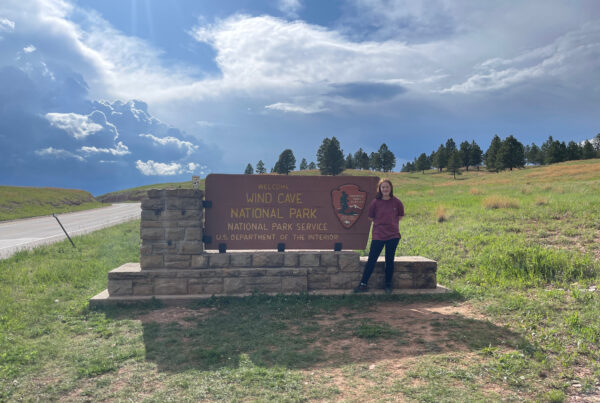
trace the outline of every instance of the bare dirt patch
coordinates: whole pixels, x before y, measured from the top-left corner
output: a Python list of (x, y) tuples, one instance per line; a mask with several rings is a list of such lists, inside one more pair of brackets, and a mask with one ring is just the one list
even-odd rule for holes
[[(315, 343), (330, 359), (321, 363), (321, 367), (335, 365), (336, 361), (361, 362), (371, 363), (392, 358), (396, 359), (419, 356), (423, 354), (435, 354), (453, 351), (469, 351), (472, 347), (468, 338), (470, 332), (478, 333), (482, 337), (494, 340), (497, 335), (500, 344), (508, 334), (507, 330), (493, 324), (482, 314), (467, 303), (455, 304), (440, 302), (427, 302), (404, 305), (393, 302), (383, 302), (366, 312), (355, 313), (345, 307), (326, 317), (316, 318), (324, 337), (320, 337)], [(396, 333), (384, 337), (364, 338), (352, 331), (362, 324), (377, 326), (385, 326)], [(342, 332), (338, 338), (335, 332)]]

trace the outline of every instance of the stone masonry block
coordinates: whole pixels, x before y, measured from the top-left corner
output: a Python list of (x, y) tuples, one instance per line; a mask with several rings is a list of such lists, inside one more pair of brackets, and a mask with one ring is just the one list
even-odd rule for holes
[(185, 235), (185, 229), (183, 228), (167, 228), (165, 231), (165, 239), (174, 241), (183, 240)]
[(172, 268), (185, 269), (190, 268), (191, 262), (191, 255), (164, 255), (164, 266), (167, 268)]
[(134, 280), (133, 283), (133, 295), (138, 296), (146, 296), (153, 295), (153, 287), (152, 283), (148, 280)]
[(246, 290), (247, 283), (247, 279), (242, 277), (236, 277), (234, 278), (224, 278), (224, 292), (227, 294), (236, 294), (248, 292)]
[(202, 199), (204, 194), (205, 193), (201, 190), (197, 189), (177, 189), (175, 193), (177, 197), (182, 198), (189, 198)]
[(166, 209), (169, 210), (181, 210), (182, 208), (182, 206), (181, 199), (177, 198), (169, 198), (167, 199), (166, 200)]
[(224, 290), (223, 279), (219, 277), (218, 281), (208, 282), (201, 281), (194, 279), (189, 280), (188, 288), (189, 294), (206, 294), (210, 295), (219, 294), (223, 294)]
[(164, 197), (165, 193), (165, 190), (163, 189), (150, 189), (152, 190), (148, 190), (147, 193), (148, 198), (155, 199), (161, 198)]
[(152, 254), (152, 245), (150, 244), (142, 244), (140, 247), (140, 256), (148, 256)]
[(302, 253), (300, 254), (299, 255), (299, 266), (302, 267), (310, 267), (319, 266), (320, 264), (320, 254), (318, 253)]
[(164, 222), (163, 224), (160, 220), (152, 221), (142, 220), (140, 223), (140, 228), (163, 228), (164, 226)]
[(251, 265), (252, 255), (249, 253), (231, 253), (230, 256), (230, 263), (231, 267), (250, 267)]
[(309, 273), (307, 277), (307, 284), (308, 290), (326, 289), (330, 288), (329, 284), (330, 276), (329, 274), (323, 274)]
[(156, 255), (159, 254), (161, 255), (166, 254), (172, 254), (176, 253), (176, 245), (174, 242), (162, 241), (160, 242), (156, 242), (152, 243), (152, 254)]
[(206, 255), (192, 255), (191, 266), (192, 269), (204, 269), (208, 267), (208, 256)]
[(284, 252), (284, 266), (287, 267), (297, 267), (299, 262), (298, 253), (290, 252)]
[(108, 289), (109, 295), (114, 296), (119, 296), (132, 295), (133, 291), (133, 284), (132, 280), (113, 280), (109, 279), (108, 284)]
[(202, 239), (203, 232), (201, 228), (195, 227), (191, 227), (193, 228), (186, 228), (185, 231), (185, 240), (188, 241), (201, 241)]
[(149, 256), (140, 256), (140, 267), (143, 269), (156, 269), (164, 267), (164, 263), (163, 256), (161, 255), (151, 255)]
[(165, 231), (161, 228), (142, 228), (140, 232), (141, 232), (140, 237), (144, 240), (163, 240), (164, 238), (164, 233)]
[(308, 288), (307, 287), (307, 276), (291, 276), (289, 277), (282, 277), (281, 282), (282, 280), (281, 291), (284, 292), (306, 292)]
[(156, 210), (143, 210), (141, 213), (141, 219), (142, 223), (146, 222), (147, 221), (157, 221), (159, 220), (161, 216), (162, 210), (158, 209)]
[(155, 295), (183, 295), (188, 293), (187, 285), (187, 280), (178, 278), (174, 279), (168, 278), (156, 278), (154, 281), (154, 291)]
[(144, 210), (148, 210), (163, 209), (164, 207), (164, 200), (162, 199), (154, 199), (146, 198), (141, 201), (141, 208)]
[(182, 209), (187, 209), (198, 210), (202, 208), (202, 200), (198, 198), (199, 199), (193, 198), (184, 198), (183, 200), (182, 198), (180, 204)]
[(337, 274), (332, 274), (330, 277), (330, 287), (333, 289), (349, 289), (359, 284), (361, 277), (360, 273), (346, 272), (342, 272)]
[(350, 272), (361, 271), (360, 264), (359, 255), (356, 253), (343, 253), (338, 255), (339, 262), (339, 266), (340, 270), (346, 272)]
[(276, 283), (262, 283), (262, 282), (247, 284), (246, 288), (246, 292), (249, 293), (282, 293), (281, 280), (280, 278)]
[(202, 219), (200, 218), (195, 218), (192, 220), (180, 220), (177, 225), (180, 227), (190, 228), (191, 227), (202, 227)]
[(209, 261), (208, 266), (211, 268), (222, 267), (220, 268), (229, 267), (230, 263), (230, 255), (226, 253), (211, 253), (213, 254), (208, 254)]
[(283, 265), (285, 252), (268, 252), (264, 253), (253, 253), (252, 260), (252, 267), (282, 267)]
[(326, 253), (321, 253), (320, 262), (321, 266), (337, 266), (338, 264), (338, 254), (334, 252), (330, 252)]
[(184, 241), (179, 243), (179, 252), (182, 254), (201, 254), (203, 251), (203, 245), (201, 242), (197, 241)]

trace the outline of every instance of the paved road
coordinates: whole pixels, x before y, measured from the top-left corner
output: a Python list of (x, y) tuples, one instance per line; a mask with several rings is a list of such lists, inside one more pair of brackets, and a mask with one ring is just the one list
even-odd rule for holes
[[(21, 249), (30, 249), (36, 246), (53, 243), (67, 238), (54, 217), (46, 216), (0, 223), (0, 260), (8, 257)], [(140, 218), (141, 210), (140, 203), (116, 203), (111, 206), (72, 213), (57, 214), (57, 216), (71, 237), (83, 234), (131, 220)]]

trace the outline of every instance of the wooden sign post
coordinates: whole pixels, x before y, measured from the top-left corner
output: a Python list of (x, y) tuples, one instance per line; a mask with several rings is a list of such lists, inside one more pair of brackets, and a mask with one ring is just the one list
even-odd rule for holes
[(368, 206), (375, 196), (377, 182), (379, 178), (371, 176), (292, 176), (210, 174), (206, 179), (204, 244), (206, 249), (232, 250), (237, 249), (318, 249), (326, 250), (365, 249), (371, 225), (367, 216)]

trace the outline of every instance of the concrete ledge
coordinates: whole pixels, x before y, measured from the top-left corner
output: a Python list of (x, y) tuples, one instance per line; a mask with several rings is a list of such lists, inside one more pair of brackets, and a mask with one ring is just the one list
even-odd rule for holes
[[(134, 296), (109, 296), (108, 290), (105, 290), (91, 298), (89, 303), (91, 308), (99, 308), (120, 305), (149, 303), (154, 300), (159, 301), (163, 304), (168, 305), (186, 305), (198, 301), (216, 297), (247, 297), (253, 295), (252, 293), (218, 294), (201, 294), (179, 295)], [(371, 295), (385, 295), (384, 290), (374, 290), (364, 293), (354, 294), (352, 290), (326, 289), (305, 292), (311, 296), (335, 296), (354, 295), (358, 296)], [(435, 288), (425, 289), (402, 289), (394, 290), (393, 295), (426, 295), (443, 294), (451, 292), (451, 290), (439, 284)], [(267, 292), (258, 295), (271, 295), (269, 296), (281, 295), (281, 293)], [(290, 292), (285, 295), (301, 295), (297, 292)]]

